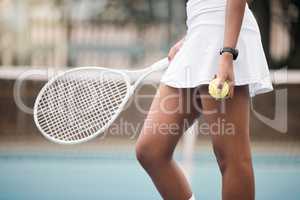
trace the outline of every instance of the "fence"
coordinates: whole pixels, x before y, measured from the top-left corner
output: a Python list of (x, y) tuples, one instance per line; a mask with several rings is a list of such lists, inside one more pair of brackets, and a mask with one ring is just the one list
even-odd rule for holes
[[(7, 66), (15, 65), (46, 66), (71, 66), (94, 65), (116, 67), (130, 67), (141, 66), (153, 61), (165, 55), (172, 43), (184, 34), (186, 28), (185, 23), (185, 9), (183, 0), (165, 0), (159, 1), (147, 0), (143, 1), (135, 0), (113, 0), (109, 1), (103, 0), (58, 0), (54, 1), (12, 0), (0, 2), (0, 65)], [(300, 13), (299, 0), (282, 1), (278, 0), (271, 1), (267, 0), (262, 1), (254, 0), (250, 5), (260, 26), (264, 46), (271, 68), (280, 68), (284, 66), (291, 68), (298, 68), (299, 56)]]
[[(173, 37), (180, 35), (180, 30), (184, 30), (184, 4), (179, 4), (174, 1), (167, 0), (158, 2), (154, 1), (148, 1), (150, 8), (132, 8), (129, 2), (125, 3), (122, 1), (97, 1), (93, 0), (87, 1), (76, 0), (68, 1), (20, 1), (16, 0), (1, 6), (3, 11), (2, 30), (2, 40), (1, 63), (5, 66), (10, 65), (53, 66), (71, 66), (94, 65), (102, 66), (119, 67), (139, 66), (153, 61), (159, 57), (163, 57), (166, 53)], [(174, 28), (178, 23), (182, 24), (181, 28)], [(11, 16), (14, 12), (18, 12), (18, 16)], [(182, 13), (181, 17), (177, 17), (178, 13)], [(145, 5), (137, 2), (141, 6)], [(175, 23), (171, 22), (176, 19)]]

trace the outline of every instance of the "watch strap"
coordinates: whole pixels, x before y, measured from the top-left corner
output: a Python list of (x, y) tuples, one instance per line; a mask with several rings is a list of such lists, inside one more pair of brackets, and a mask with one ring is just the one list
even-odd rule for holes
[(220, 55), (221, 55), (225, 52), (231, 53), (233, 56), (233, 60), (236, 60), (238, 56), (239, 52), (238, 49), (233, 48), (229, 47), (223, 47), (220, 51)]

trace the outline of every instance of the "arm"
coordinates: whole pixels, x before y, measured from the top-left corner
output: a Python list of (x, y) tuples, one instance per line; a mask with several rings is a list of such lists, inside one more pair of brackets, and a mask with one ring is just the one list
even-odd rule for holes
[[(226, 11), (225, 21), (224, 36), (224, 41), (223, 46), (226, 47), (230, 47), (234, 48), (236, 47), (241, 28), (243, 20), (246, 4), (246, 0), (227, 0)], [(219, 69), (216, 77), (220, 79), (219, 89), (220, 88), (222, 88), (224, 81), (228, 81), (230, 88), (229, 96), (233, 98), (234, 88), (234, 84), (233, 61), (233, 56), (229, 53), (223, 53), (221, 57), (220, 56)]]
[(246, 3), (246, 0), (227, 0), (226, 12), (225, 21), (225, 25), (224, 42), (224, 46), (226, 46), (234, 48), (236, 47), (237, 42), (241, 28), (242, 23), (244, 15)]

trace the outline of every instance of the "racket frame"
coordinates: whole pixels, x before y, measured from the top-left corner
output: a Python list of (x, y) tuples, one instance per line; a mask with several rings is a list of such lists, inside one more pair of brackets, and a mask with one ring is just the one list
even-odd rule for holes
[[(157, 71), (161, 71), (167, 68), (169, 63), (168, 58), (165, 58), (144, 69), (136, 70), (132, 70), (112, 69), (101, 67), (94, 66), (80, 67), (68, 70), (57, 75), (52, 78), (43, 86), (38, 95), (35, 101), (33, 113), (34, 117), (34, 121), (38, 129), (43, 136), (47, 139), (55, 143), (67, 145), (78, 144), (92, 140), (100, 134), (105, 132), (118, 117), (123, 110), (130, 97), (134, 94), (135, 90), (142, 81), (148, 76), (152, 73)], [(39, 103), (45, 91), (50, 86), (58, 79), (69, 73), (70, 73), (82, 70), (90, 70), (88, 69), (97, 70), (103, 70), (120, 75), (124, 78), (124, 82), (126, 82), (127, 87), (127, 91), (125, 96), (122, 102), (119, 107), (115, 112), (111, 119), (106, 124), (93, 134), (89, 136), (82, 139), (69, 141), (62, 140), (54, 138), (45, 133), (39, 123), (38, 118), (38, 112), (37, 114)], [(133, 73), (141, 75), (132, 85), (132, 79), (131, 81), (129, 73)]]

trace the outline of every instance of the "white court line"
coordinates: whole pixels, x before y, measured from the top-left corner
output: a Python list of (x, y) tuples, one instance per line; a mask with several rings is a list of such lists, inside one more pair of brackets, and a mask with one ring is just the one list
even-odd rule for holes
[[(0, 67), (0, 79), (9, 80), (15, 80), (17, 79), (26, 73), (26, 77), (25, 80), (33, 80), (46, 81), (52, 76), (59, 73), (63, 73), (62, 72), (67, 70), (67, 68), (57, 68), (59, 69), (49, 68), (49, 69), (44, 67), (44, 68), (41, 67), (37, 68), (33, 68), (21, 66), (19, 67)], [(37, 72), (39, 72), (39, 75), (37, 75)], [(32, 76), (28, 76), (31, 74), (32, 74)], [(48, 76), (49, 74), (49, 78)]]
[(300, 82), (300, 70), (272, 70), (270, 71), (272, 79), (272, 80), (274, 84), (299, 84)]
[[(47, 69), (42, 67), (32, 68), (24, 66), (20, 66), (16, 67), (0, 67), (0, 79), (17, 79), (21, 74), (25, 73), (30, 74), (30, 71), (34, 72), (39, 71), (44, 73), (42, 74), (47, 74), (51, 75), (49, 77), (67, 70), (72, 68), (51, 68)], [(272, 82), (277, 85), (286, 84), (299, 84), (300, 82), (300, 70), (270, 70), (270, 74), (272, 79)], [(162, 72), (158, 73), (154, 73), (148, 77), (145, 81), (145, 83), (154, 82), (158, 83), (162, 74)], [(27, 80), (38, 80), (45, 81), (49, 78), (44, 75), (45, 76), (39, 76), (35, 75), (27, 78)]]

